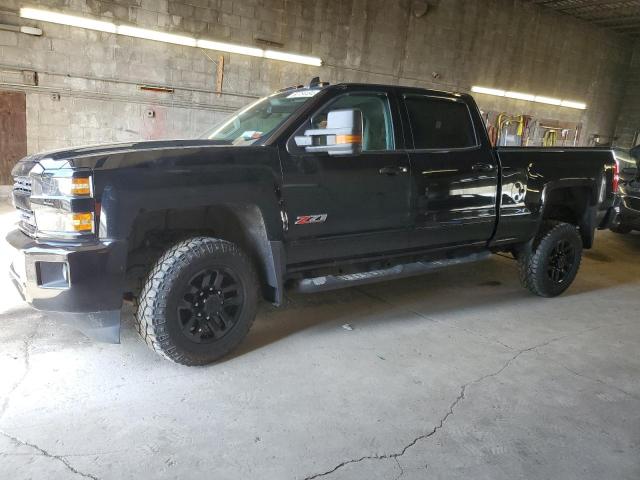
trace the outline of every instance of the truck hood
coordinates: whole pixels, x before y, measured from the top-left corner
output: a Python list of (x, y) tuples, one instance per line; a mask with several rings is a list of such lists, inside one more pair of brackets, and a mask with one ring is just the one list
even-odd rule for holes
[(148, 152), (164, 152), (199, 149), (215, 147), (226, 149), (248, 148), (233, 146), (224, 141), (195, 139), (191, 140), (158, 140), (94, 145), (48, 151), (30, 155), (20, 160), (11, 171), (13, 176), (26, 176), (37, 166), (50, 171), (63, 168), (87, 168), (92, 169), (104, 167), (109, 158), (117, 157), (121, 159), (124, 155), (132, 158)]

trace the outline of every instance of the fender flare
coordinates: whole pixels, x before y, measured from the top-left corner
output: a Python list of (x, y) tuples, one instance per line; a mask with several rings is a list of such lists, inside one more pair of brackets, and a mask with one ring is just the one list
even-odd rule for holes
[(587, 188), (590, 192), (585, 209), (582, 214), (578, 219), (578, 225), (583, 244), (585, 248), (591, 248), (595, 237), (597, 207), (599, 190), (597, 183), (593, 178), (572, 178), (570, 179), (565, 179), (549, 181), (543, 187), (540, 198), (540, 213), (536, 230), (539, 230), (543, 220), (545, 211), (548, 204), (547, 200), (549, 193), (558, 190), (576, 187), (581, 188)]
[(281, 239), (275, 240), (270, 239), (263, 214), (259, 207), (254, 205), (248, 205), (243, 207), (237, 207), (234, 211), (241, 223), (254, 252), (257, 252), (259, 273), (267, 287), (262, 295), (277, 306), (282, 305), (284, 298), (284, 279), (286, 264), (286, 255), (283, 241)]

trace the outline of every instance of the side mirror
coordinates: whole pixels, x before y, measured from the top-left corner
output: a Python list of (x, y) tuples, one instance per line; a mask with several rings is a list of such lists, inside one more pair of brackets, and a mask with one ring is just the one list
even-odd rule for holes
[(354, 155), (360, 153), (362, 149), (362, 140), (363, 126), (362, 111), (355, 109), (341, 109), (328, 112), (326, 128), (318, 129), (306, 130), (303, 136), (295, 136), (295, 144), (300, 147), (304, 147), (306, 152), (314, 153), (317, 152), (325, 152), (331, 155)]

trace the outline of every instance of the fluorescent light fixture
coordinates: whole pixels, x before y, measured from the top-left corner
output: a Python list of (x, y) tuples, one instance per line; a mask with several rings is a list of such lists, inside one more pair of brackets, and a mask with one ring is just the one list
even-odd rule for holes
[(536, 96), (535, 98), (535, 102), (553, 105), (560, 105), (562, 104), (562, 100), (548, 97), (540, 96)]
[(511, 91), (506, 91), (498, 89), (476, 86), (472, 86), (471, 91), (477, 93), (528, 101), (539, 103), (583, 110), (587, 108), (586, 104), (579, 102), (572, 101), (543, 96)]
[(101, 31), (150, 40), (225, 52), (283, 61), (314, 66), (322, 66), (322, 58), (269, 50), (265, 50), (260, 48), (227, 43), (201, 39), (125, 25), (119, 25), (109, 22), (101, 21), (32, 8), (20, 8), (20, 16), (24, 18)]
[(265, 50), (255, 47), (250, 47), (213, 41), (207, 40), (197, 40), (197, 46), (201, 48), (240, 54), (263, 58), (271, 59), (316, 66), (321, 66), (323, 61), (319, 58), (270, 50)]
[(316, 66), (321, 66), (323, 61), (319, 58), (301, 55), (262, 49), (254, 47), (250, 47), (206, 40), (197, 40), (197, 46), (201, 48), (240, 54), (263, 58), (278, 60), (309, 65)]
[(284, 61), (303, 64), (314, 66), (322, 66), (322, 61), (320, 58), (301, 55), (282, 52), (270, 50), (266, 50), (264, 54), (265, 58)]
[(473, 86), (472, 89), (473, 92), (478, 93), (496, 96), (505, 96), (506, 91), (502, 90), (476, 86)]
[(505, 94), (506, 97), (516, 99), (531, 101), (535, 101), (535, 95), (528, 94), (524, 93), (507, 91)]
[(123, 25), (119, 25), (117, 29), (116, 33), (127, 36), (175, 44), (196, 47), (196, 41), (194, 38), (180, 35), (171, 34), (153, 30), (144, 29)]
[(207, 40), (197, 40), (197, 46), (204, 49), (208, 49), (213, 50), (252, 56), (259, 57), (264, 57), (264, 52), (262, 49), (254, 47), (250, 47)]
[(586, 104), (579, 102), (575, 102), (571, 101), (563, 100), (561, 104), (561, 106), (571, 108), (579, 109), (583, 110), (586, 109)]
[(100, 21), (87, 18), (68, 15), (42, 10), (30, 8), (20, 8), (20, 16), (24, 18), (71, 26), (112, 33), (116, 33), (116, 25), (110, 22)]

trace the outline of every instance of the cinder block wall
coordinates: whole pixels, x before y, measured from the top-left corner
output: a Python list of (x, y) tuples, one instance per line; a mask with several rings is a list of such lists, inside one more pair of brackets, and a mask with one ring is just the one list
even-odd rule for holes
[(622, 104), (616, 130), (616, 145), (626, 148), (634, 146), (633, 142), (637, 132), (640, 131), (640, 41), (637, 41), (635, 46), (630, 68), (626, 71), (624, 75), (626, 82)]
[[(164, 31), (251, 45), (259, 38), (284, 44), (284, 51), (321, 56), (327, 64), (319, 68), (225, 53), (224, 96), (215, 96), (215, 65), (202, 50), (40, 22), (23, 21), (14, 15), (0, 12), (0, 22), (38, 26), (45, 32), (41, 38), (0, 31), (0, 89), (20, 89), (27, 92), (28, 148), (29, 152), (78, 144), (197, 135), (255, 96), (295, 83), (307, 83), (314, 75), (331, 82), (347, 81), (393, 83), (463, 91), (479, 85), (587, 102), (586, 112), (479, 95), (478, 100), (482, 108), (583, 122), (583, 144), (592, 133), (613, 134), (631, 52), (625, 39), (564, 16), (552, 15), (531, 4), (515, 0), (432, 0), (426, 15), (416, 16), (425, 2), (406, 0), (133, 0), (42, 0), (38, 1), (2, 0), (2, 10), (17, 10), (22, 6), (36, 6), (66, 13), (121, 22)], [(141, 92), (138, 84), (175, 86), (174, 94)], [(23, 69), (38, 71), (39, 86), (28, 86)], [(206, 51), (213, 60), (217, 52)], [(151, 109), (156, 116), (146, 116)]]

